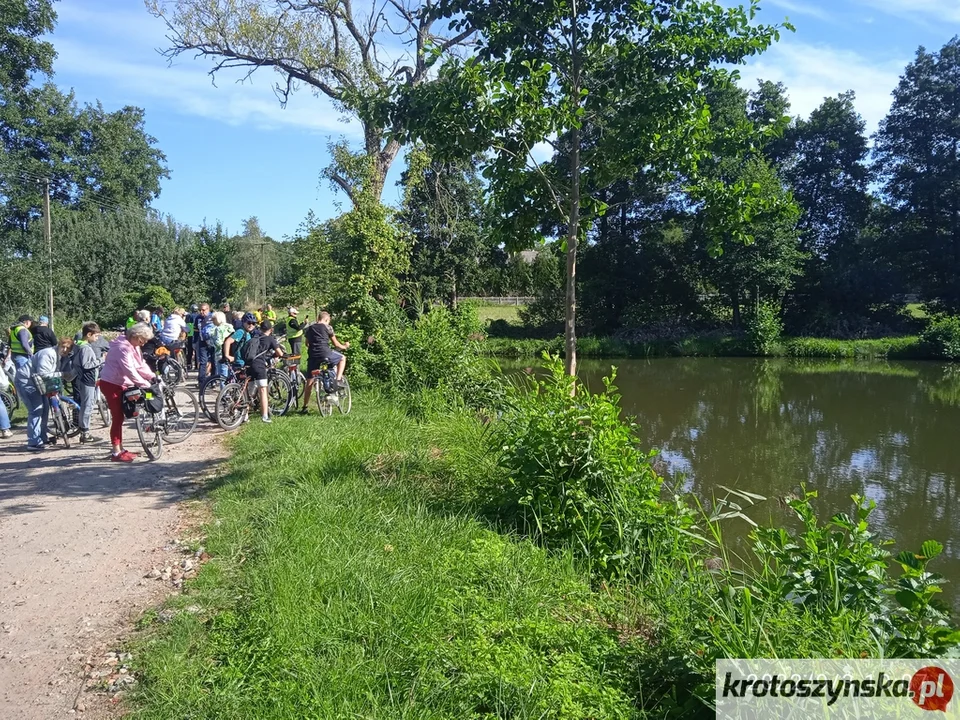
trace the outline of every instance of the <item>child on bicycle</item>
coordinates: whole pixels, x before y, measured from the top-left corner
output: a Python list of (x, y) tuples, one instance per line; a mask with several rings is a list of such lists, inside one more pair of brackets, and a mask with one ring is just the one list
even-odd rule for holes
[(331, 344), (339, 350), (348, 350), (351, 343), (340, 343), (330, 323), (331, 317), (327, 311), (323, 311), (318, 314), (317, 322), (307, 328), (304, 332), (308, 353), (308, 374), (303, 407), (300, 414), (307, 414), (311, 393), (315, 380), (313, 372), (320, 369), (323, 364), (336, 365), (336, 387), (342, 387), (342, 380), (346, 364), (346, 359), (344, 355), (331, 348)]

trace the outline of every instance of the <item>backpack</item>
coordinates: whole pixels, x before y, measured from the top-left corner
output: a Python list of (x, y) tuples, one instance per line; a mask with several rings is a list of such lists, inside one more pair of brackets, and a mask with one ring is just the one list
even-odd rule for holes
[(215, 338), (216, 326), (209, 320), (204, 324), (202, 325), (201, 332), (201, 340), (207, 345), (214, 348), (215, 342)]
[(59, 370), (64, 381), (71, 382), (76, 379), (79, 371), (79, 352), (75, 350), (68, 356), (59, 358)]
[(249, 338), (239, 351), (245, 365), (250, 365), (260, 358), (264, 351), (262, 348), (265, 344), (263, 341), (266, 336), (258, 335)]

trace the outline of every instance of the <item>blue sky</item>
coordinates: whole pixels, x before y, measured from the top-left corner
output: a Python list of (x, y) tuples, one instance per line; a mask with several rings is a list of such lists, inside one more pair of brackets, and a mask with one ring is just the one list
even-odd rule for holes
[[(243, 219), (256, 215), (265, 233), (277, 239), (292, 234), (311, 208), (321, 219), (335, 215), (349, 204), (319, 174), (328, 163), (327, 145), (338, 138), (359, 139), (357, 124), (346, 122), (327, 100), (303, 89), (282, 109), (271, 89), (277, 75), (262, 70), (242, 85), (224, 73), (213, 87), (208, 73), (211, 61), (184, 55), (170, 66), (157, 50), (166, 46), (164, 23), (148, 14), (139, 0), (61, 0), (56, 4), (59, 20), (52, 39), (58, 52), (54, 81), (62, 88), (73, 88), (80, 103), (100, 100), (108, 111), (132, 104), (146, 109), (146, 126), (166, 155), (171, 172), (154, 207), (191, 226), (221, 220), (230, 232), (240, 232)], [(785, 33), (779, 44), (741, 69), (744, 87), (753, 87), (759, 78), (785, 82), (796, 114), (806, 115), (826, 97), (851, 89), (857, 93), (857, 106), (872, 132), (889, 108), (891, 91), (920, 44), (936, 51), (960, 30), (960, 0), (763, 0), (759, 20), (775, 23), (789, 17), (797, 33)], [(391, 203), (397, 196), (398, 161), (390, 177), (384, 199)]]

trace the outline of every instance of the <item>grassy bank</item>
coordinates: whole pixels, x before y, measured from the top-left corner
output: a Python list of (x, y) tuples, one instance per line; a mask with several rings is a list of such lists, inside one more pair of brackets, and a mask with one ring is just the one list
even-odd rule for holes
[[(453, 507), (469, 495), (469, 482), (457, 468), (468, 467), (471, 442), (483, 431), (478, 423), (416, 424), (394, 407), (365, 395), (349, 417), (284, 419), (271, 427), (251, 425), (237, 438), (229, 472), (211, 492), (216, 519), (205, 546), (215, 556), (175, 605), (202, 607), (201, 613), (178, 613), (170, 623), (154, 625), (137, 648), (141, 677), (137, 717), (316, 718), (632, 717), (635, 674), (629, 671), (631, 648), (642, 636), (638, 609), (630, 620), (610, 595), (597, 594), (566, 557), (550, 555), (528, 543), (497, 533)], [(464, 436), (453, 450), (432, 444), (442, 437)]]
[[(583, 337), (578, 339), (578, 356), (585, 358), (719, 357), (753, 357), (758, 355), (748, 348), (743, 339), (732, 336), (691, 337), (680, 341), (658, 341), (646, 343), (632, 343), (612, 338)], [(814, 338), (785, 338), (766, 356), (773, 357), (825, 358), (832, 359), (859, 358), (894, 359), (934, 359), (930, 351), (921, 344), (917, 336), (862, 340), (841, 340)], [(512, 358), (538, 358), (544, 351), (554, 354), (563, 354), (564, 344), (562, 336), (550, 339), (521, 339), (489, 337), (480, 344), (480, 352), (486, 356)]]
[[(692, 532), (675, 532), (663, 524), (647, 542), (636, 574), (603, 581), (558, 544), (548, 551), (519, 536), (497, 503), (497, 487), (506, 488), (503, 463), (490, 452), (495, 427), (471, 412), (452, 410), (412, 415), (392, 402), (361, 393), (350, 416), (280, 418), (273, 425), (249, 424), (234, 439), (228, 471), (210, 490), (214, 518), (204, 545), (213, 558), (171, 603), (174, 612), (148, 616), (133, 649), (140, 684), (133, 701), (136, 718), (164, 718), (616, 718), (711, 717), (712, 675), (715, 657), (860, 657), (890, 652), (877, 641), (871, 618), (886, 610), (887, 586), (876, 550), (864, 530), (837, 544), (848, 528), (812, 525), (797, 541), (768, 533), (758, 575), (743, 575), (732, 558), (711, 557), (724, 545), (691, 540), (717, 530), (712, 524), (691, 527), (695, 516), (683, 509), (675, 521)], [(600, 434), (582, 441), (591, 448), (623, 436), (614, 406), (593, 405), (591, 424)], [(571, 433), (530, 429), (514, 450), (514, 461), (524, 442), (566, 443)], [(560, 412), (539, 412), (534, 404), (526, 417), (565, 424)], [(796, 603), (797, 592), (811, 592), (789, 584), (798, 577), (815, 585), (805, 604)], [(659, 510), (642, 505), (652, 519), (671, 514), (672, 499)], [(712, 512), (720, 517), (737, 506), (720, 499)], [(614, 447), (599, 463), (619, 463), (624, 454)], [(561, 387), (552, 393), (554, 402), (570, 401)], [(567, 419), (583, 428), (578, 409)], [(851, 600), (847, 579), (859, 589)], [(605, 416), (610, 430), (598, 429)]]

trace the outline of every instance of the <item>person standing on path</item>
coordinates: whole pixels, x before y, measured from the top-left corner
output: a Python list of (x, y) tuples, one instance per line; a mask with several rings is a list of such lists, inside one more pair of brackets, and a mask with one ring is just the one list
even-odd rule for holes
[(198, 387), (202, 387), (204, 381), (210, 371), (210, 366), (212, 359), (210, 345), (207, 340), (206, 335), (208, 331), (208, 326), (213, 326), (209, 303), (201, 303), (194, 328), (194, 341), (198, 378)]
[(32, 336), (30, 332), (33, 322), (29, 315), (23, 315), (10, 330), (9, 335), (11, 354), (15, 368), (14, 383), (19, 397), (27, 411), (27, 444), (29, 449), (38, 451), (46, 448), (46, 437), (41, 431), (44, 404), (42, 395), (32, 382), (34, 352)]
[(154, 337), (153, 329), (147, 323), (137, 323), (112, 342), (101, 373), (101, 390), (108, 404), (111, 415), (110, 436), (113, 462), (132, 462), (137, 455), (124, 449), (122, 442), (122, 433), (125, 416), (123, 410), (123, 392), (125, 388), (136, 387), (150, 387), (157, 379), (142, 355), (141, 347)]
[(99, 442), (101, 438), (96, 438), (90, 434), (90, 421), (96, 400), (96, 385), (98, 372), (102, 364), (102, 360), (96, 344), (100, 337), (100, 328), (95, 322), (88, 322), (81, 328), (82, 338), (77, 351), (78, 355), (74, 363), (74, 368), (76, 375), (74, 382), (77, 397), (80, 405), (79, 424), (81, 433), (79, 439), (81, 443)]
[(288, 309), (288, 316), (285, 321), (286, 329), (285, 336), (290, 346), (290, 355), (301, 355), (302, 342), (304, 333), (304, 329), (297, 319), (298, 310), (295, 306)]

